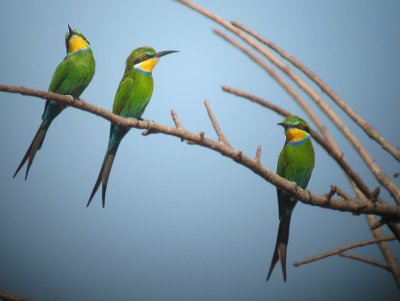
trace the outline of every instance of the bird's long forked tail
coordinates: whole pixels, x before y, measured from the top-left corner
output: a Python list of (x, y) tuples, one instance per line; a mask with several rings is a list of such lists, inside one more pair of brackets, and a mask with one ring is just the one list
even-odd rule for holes
[(15, 178), (18, 173), (28, 159), (28, 163), (25, 176), (25, 180), (26, 180), (32, 163), (36, 154), (36, 153), (41, 147), (47, 132), (48, 128), (50, 124), (46, 124), (42, 123), (39, 128), (34, 137), (30, 145), (23, 158), (13, 176)]
[(287, 248), (289, 236), (289, 231), (290, 225), (291, 215), (283, 215), (280, 221), (279, 226), (275, 249), (271, 262), (269, 271), (267, 276), (266, 281), (268, 281), (277, 262), (280, 261), (284, 280), (286, 283), (286, 260)]
[(87, 207), (89, 206), (92, 200), (100, 185), (101, 182), (102, 184), (102, 203), (103, 209), (105, 206), (105, 197), (107, 186), (108, 181), (110, 173), (115, 156), (119, 145), (119, 142), (117, 145), (111, 148), (108, 148), (99, 173), (98, 177), (94, 186), (88, 202)]

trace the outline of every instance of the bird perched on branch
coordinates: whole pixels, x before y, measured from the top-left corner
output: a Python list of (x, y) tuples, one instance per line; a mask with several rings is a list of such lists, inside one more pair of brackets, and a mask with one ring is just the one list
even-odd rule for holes
[[(95, 72), (95, 62), (89, 41), (85, 37), (79, 30), (74, 30), (68, 25), (69, 30), (66, 34), (65, 38), (65, 42), (67, 54), (61, 63), (57, 67), (53, 75), (48, 91), (60, 94), (73, 96), (75, 98), (79, 98), (81, 94), (91, 82)], [(36, 153), (41, 147), (48, 129), (52, 122), (65, 107), (65, 106), (57, 103), (51, 100), (46, 100), (45, 107), (42, 116), (42, 121), (26, 153), (14, 174), (14, 178), (28, 159), (25, 179), (28, 175), (30, 167), (32, 163)]]
[[(277, 174), (286, 179), (294, 182), (303, 189), (307, 187), (314, 165), (315, 159), (314, 152), (307, 122), (300, 118), (293, 116), (289, 116), (282, 122), (278, 124), (284, 127), (285, 131), (286, 141), (278, 159)], [(283, 274), (284, 281), (286, 281), (286, 261), (287, 247), (289, 236), (290, 221), (293, 210), (298, 200), (280, 189), (277, 189), (279, 216), (280, 221), (275, 248), (267, 278), (268, 281), (277, 262), (280, 261)]]
[[(153, 48), (147, 47), (140, 47), (131, 52), (126, 62), (126, 66), (124, 74), (121, 80), (114, 99), (113, 109), (113, 113), (123, 117), (140, 119), (145, 109), (151, 98), (154, 84), (153, 83), (152, 72), (161, 57), (168, 54), (176, 52), (172, 50), (168, 51), (156, 52)], [(121, 127), (111, 124), (108, 146), (105, 155), (99, 174), (87, 204), (89, 206), (93, 198), (101, 183), (102, 183), (102, 205), (105, 206), (105, 197), (108, 180), (113, 162), (120, 143), (123, 138), (130, 129)]]

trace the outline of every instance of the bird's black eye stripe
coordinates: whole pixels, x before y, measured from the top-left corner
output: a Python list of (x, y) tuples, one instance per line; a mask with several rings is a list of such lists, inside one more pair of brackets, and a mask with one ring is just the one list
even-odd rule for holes
[(298, 124), (296, 127), (299, 129), (306, 131), (308, 134), (310, 131), (309, 127), (302, 124)]
[(135, 65), (148, 59), (152, 57), (152, 55), (144, 54), (142, 56), (134, 61), (134, 65)]

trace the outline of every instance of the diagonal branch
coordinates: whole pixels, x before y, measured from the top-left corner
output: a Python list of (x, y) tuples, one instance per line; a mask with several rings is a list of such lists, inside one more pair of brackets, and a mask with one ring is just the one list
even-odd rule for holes
[(384, 237), (367, 240), (354, 243), (335, 249), (329, 251), (318, 255), (312, 256), (308, 258), (302, 260), (296, 261), (293, 265), (297, 267), (306, 264), (320, 260), (334, 255), (337, 255), (345, 251), (356, 248), (372, 244), (375, 244), (384, 241), (389, 241), (397, 239), (393, 236), (389, 236), (391, 237)]
[(204, 133), (194, 133), (181, 128), (167, 126), (144, 120), (140, 120), (129, 118), (124, 118), (104, 109), (87, 102), (72, 97), (44, 91), (40, 90), (35, 90), (23, 87), (0, 85), (0, 91), (29, 95), (45, 99), (53, 100), (64, 105), (74, 107), (101, 117), (120, 127), (127, 127), (147, 130), (151, 128), (151, 134), (156, 133), (161, 133), (180, 138), (210, 149), (230, 158), (236, 162), (246, 167), (270, 183), (297, 198), (302, 202), (306, 204), (341, 211), (345, 211), (360, 214), (376, 214), (391, 220), (400, 220), (400, 207), (380, 202), (373, 203), (365, 199), (354, 199), (350, 201), (337, 198), (328, 199), (326, 195), (316, 195), (299, 187), (293, 183), (279, 176), (275, 173), (244, 153), (224, 144), (205, 137)]
[(389, 142), (371, 125), (362, 117), (356, 112), (338, 95), (321, 79), (311, 70), (303, 64), (295, 57), (285, 51), (269, 40), (241, 24), (236, 21), (231, 21), (232, 25), (252, 36), (262, 43), (266, 45), (277, 53), (282, 57), (290, 62), (308, 77), (316, 84), (355, 122), (358, 126), (364, 130), (367, 135), (378, 143), (397, 160), (400, 161), (400, 149)]
[[(368, 167), (382, 186), (386, 188), (399, 206), (400, 204), (400, 190), (396, 185), (382, 170), (363, 146), (361, 142), (350, 130), (343, 121), (319, 95), (319, 94), (302, 80), (301, 77), (294, 72), (273, 55), (265, 48), (248, 36), (248, 35), (220, 17), (201, 7), (187, 0), (179, 0), (177, 1), (200, 13), (221, 25), (239, 37), (263, 55), (292, 79), (294, 83), (310, 96), (310, 97), (329, 118), (344, 135), (353, 146)], [(326, 138), (329, 139), (328, 143), (333, 143), (330, 138), (323, 133)]]
[(232, 147), (231, 146), (226, 137), (223, 133), (213, 112), (210, 104), (207, 100), (204, 103), (207, 110), (208, 115), (215, 130), (217, 134), (219, 142), (220, 142), (230, 147)]
[(357, 255), (345, 253), (340, 253), (339, 256), (347, 258), (353, 259), (366, 263), (382, 268), (391, 272), (390, 266), (388, 264), (382, 263), (378, 261), (373, 259), (367, 258)]

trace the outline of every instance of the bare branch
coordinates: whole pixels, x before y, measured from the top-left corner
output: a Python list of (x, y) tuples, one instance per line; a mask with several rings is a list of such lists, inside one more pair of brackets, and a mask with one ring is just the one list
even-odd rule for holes
[[(187, 0), (177, 0), (181, 3), (200, 13), (221, 25), (235, 34), (258, 51), (271, 62), (289, 76), (297, 86), (304, 90), (344, 135), (349, 141), (382, 186), (383, 186), (388, 190), (395, 201), (400, 205), (400, 190), (395, 184), (383, 171), (376, 163), (368, 152), (363, 146), (361, 142), (350, 130), (343, 121), (319, 95), (316, 91), (309, 86), (302, 78), (290, 69), (289, 66), (285, 65), (265, 48), (236, 27), (231, 24), (220, 17), (197, 5)], [(320, 128), (320, 125), (316, 124), (328, 142), (338, 148), (333, 139), (327, 131), (325, 127)], [(221, 32), (213, 30), (219, 35), (239, 48), (243, 51), (245, 51), (243, 46), (237, 46), (235, 41)], [(279, 79), (273, 78), (280, 84)], [(250, 56), (250, 51), (245, 52)], [(273, 73), (268, 72), (272, 76)], [(309, 117), (315, 122), (311, 116)]]
[(329, 251), (324, 253), (307, 258), (303, 260), (296, 261), (293, 265), (297, 267), (306, 264), (320, 260), (331, 256), (336, 255), (348, 250), (368, 245), (378, 243), (384, 241), (388, 241), (395, 240), (395, 236), (391, 236), (389, 237), (384, 237), (367, 240), (354, 243), (335, 249)]
[(301, 71), (305, 74), (315, 83), (354, 121), (357, 125), (363, 129), (368, 136), (377, 142), (397, 160), (400, 161), (400, 149), (396, 147), (384, 138), (377, 130), (358, 114), (338, 95), (321, 79), (311, 70), (292, 55), (288, 53), (264, 37), (241, 24), (236, 21), (231, 21), (232, 25), (247, 33), (276, 52), (282, 57), (290, 62)]
[(391, 271), (389, 265), (378, 261), (373, 259), (367, 258), (361, 256), (345, 253), (340, 253), (339, 256), (347, 258), (353, 259), (366, 263), (382, 268), (389, 271), (389, 272)]
[(332, 185), (331, 184), (330, 190), (329, 192), (325, 194), (327, 198), (327, 199), (329, 202), (331, 198), (336, 194), (337, 188), (336, 186)]
[[(177, 114), (174, 110), (171, 110), (171, 116), (173, 120), (173, 122), (174, 122), (177, 129), (183, 130), (184, 128)], [(185, 140), (181, 138), (181, 142), (182, 142)]]
[(223, 133), (215, 116), (215, 115), (212, 110), (210, 103), (206, 100), (204, 103), (207, 110), (208, 115), (215, 130), (217, 134), (219, 142), (223, 143), (228, 146), (231, 147), (231, 146), (227, 139)]
[[(189, 131), (155, 123), (151, 123), (151, 134), (160, 133), (180, 138), (210, 149), (232, 159), (251, 170), (267, 181), (297, 198), (302, 202), (310, 205), (333, 209), (334, 210), (351, 212), (359, 214), (373, 214), (387, 217), (390, 220), (400, 220), (400, 207), (381, 202), (374, 204), (364, 198), (355, 199), (350, 202), (342, 199), (332, 198), (328, 205), (326, 196), (322, 195), (315, 195), (310, 192), (299, 187), (294, 187), (292, 182), (288, 181), (240, 151), (236, 150), (231, 147), (219, 142), (205, 137), (204, 132), (198, 133), (189, 132)], [(149, 129), (150, 121), (124, 118), (114, 114), (104, 109), (82, 100), (71, 101), (71, 97), (39, 90), (34, 90), (23, 87), (9, 86), (0, 85), (0, 91), (29, 95), (45, 99), (49, 99), (65, 105), (74, 107), (83, 110), (101, 117), (120, 127), (126, 127), (142, 129)]]
[(177, 129), (182, 129), (184, 128), (177, 114), (174, 110), (171, 110), (171, 115)]
[(221, 87), (223, 91), (249, 100), (271, 110), (275, 112), (279, 115), (286, 117), (293, 115), (293, 114), (279, 106), (272, 103), (261, 98), (246, 92), (225, 85)]

